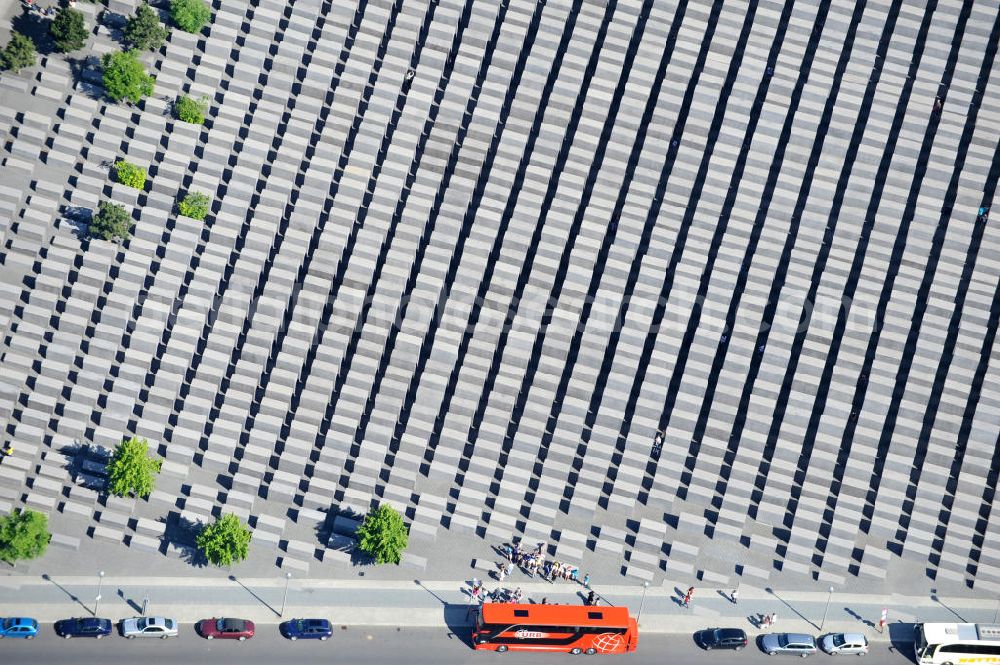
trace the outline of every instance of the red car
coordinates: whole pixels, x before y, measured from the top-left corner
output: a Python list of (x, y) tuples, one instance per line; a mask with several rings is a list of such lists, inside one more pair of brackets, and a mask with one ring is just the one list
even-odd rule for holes
[(200, 634), (207, 639), (236, 639), (243, 641), (253, 637), (255, 632), (254, 623), (248, 620), (229, 618), (213, 618), (200, 621), (197, 627)]

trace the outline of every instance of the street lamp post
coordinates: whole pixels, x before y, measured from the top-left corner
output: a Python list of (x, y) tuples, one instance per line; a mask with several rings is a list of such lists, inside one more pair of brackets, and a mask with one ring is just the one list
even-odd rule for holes
[(640, 605), (636, 619), (636, 623), (638, 624), (640, 619), (644, 604), (645, 595), (649, 585), (649, 581), (643, 581), (643, 589), (641, 598)]
[(99, 579), (98, 590), (96, 595), (95, 600), (94, 616), (96, 617), (98, 612), (99, 604), (102, 597), (101, 592), (105, 573), (102, 569), (99, 573)]
[(820, 627), (820, 631), (822, 631), (826, 620), (830, 604), (832, 598), (832, 594), (834, 590), (833, 586), (830, 586), (828, 590), (828, 597)]
[(288, 590), (288, 586), (292, 575), (290, 572), (286, 572), (286, 583), (281, 607), (281, 611), (278, 616), (283, 616), (284, 611), (287, 598)]

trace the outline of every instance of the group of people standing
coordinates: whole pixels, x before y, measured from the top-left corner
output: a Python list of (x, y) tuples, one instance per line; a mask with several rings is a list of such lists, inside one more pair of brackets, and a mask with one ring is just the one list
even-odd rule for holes
[[(533, 578), (537, 575), (546, 580), (552, 582), (558, 579), (579, 581), (579, 568), (575, 565), (555, 560), (547, 561), (544, 552), (544, 543), (539, 542), (534, 549), (522, 549), (521, 543), (507, 544), (503, 545), (500, 549), (506, 561), (498, 563), (498, 578), (502, 583), (506, 577), (512, 575), (516, 566), (526, 571), (529, 576)], [(589, 587), (589, 573), (583, 577), (583, 584)]]

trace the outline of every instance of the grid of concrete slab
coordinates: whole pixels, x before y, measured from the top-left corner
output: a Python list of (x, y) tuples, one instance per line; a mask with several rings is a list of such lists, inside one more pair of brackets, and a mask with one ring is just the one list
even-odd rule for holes
[[(880, 583), (903, 558), (939, 581), (1000, 591), (1000, 517), (994, 517), (1000, 455), (997, 386), (1000, 238), (987, 219), (998, 176), (998, 5), (991, 0), (785, 2), (641, 0), (227, 0), (214, 3), (212, 25), (197, 37), (173, 30), (163, 50), (142, 56), (157, 79), (155, 94), (136, 107), (109, 103), (102, 94), (95, 56), (120, 47), (116, 17), (133, 3), (116, 0), (107, 7), (79, 3), (95, 33), (81, 55), (45, 55), (36, 69), (0, 77), (2, 289), (0, 308), (3, 441), (17, 450), (0, 464), (0, 508), (24, 505), (50, 514), (58, 547), (78, 548), (83, 538), (179, 556), (190, 543), (185, 525), (230, 511), (250, 520), (256, 548), (273, 548), (277, 565), (313, 573), (346, 562), (341, 536), (316, 538), (332, 520), (385, 501), (405, 511), (413, 539), (406, 563), (421, 568), (429, 551), (460, 536), (550, 543), (550, 555), (570, 562), (603, 555), (629, 577), (822, 581)], [(148, 500), (117, 500), (100, 492), (103, 451), (132, 434), (146, 437), (165, 460), (158, 488)], [(136, 220), (132, 240), (120, 245), (85, 238), (89, 212), (106, 198), (127, 205)], [(209, 97), (205, 127), (174, 121), (169, 104), (179, 94)], [(149, 168), (149, 182), (141, 193), (113, 182), (107, 166), (120, 157)], [(194, 190), (212, 196), (212, 213), (203, 223), (176, 214), (175, 199)]]

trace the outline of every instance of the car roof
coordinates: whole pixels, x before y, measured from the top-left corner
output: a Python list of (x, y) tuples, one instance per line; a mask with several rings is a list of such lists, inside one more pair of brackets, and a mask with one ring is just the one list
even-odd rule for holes
[(305, 625), (313, 627), (325, 627), (329, 625), (328, 620), (324, 619), (305, 619), (301, 621), (303, 621)]
[(246, 624), (245, 620), (237, 619), (226, 618), (222, 620), (222, 625), (223, 629), (232, 630), (237, 630), (241, 631), (246, 629)]
[(842, 634), (846, 642), (867, 642), (865, 635), (858, 633), (844, 633)]
[(814, 642), (814, 638), (811, 635), (798, 633), (786, 633), (786, 639), (790, 642), (805, 642), (810, 643)]
[(720, 638), (728, 638), (735, 637), (742, 638), (746, 635), (742, 629), (734, 628), (718, 628), (714, 631)]
[(5, 621), (9, 621), (11, 626), (35, 626), (35, 620), (31, 618), (23, 617), (10, 617), (5, 619)]

